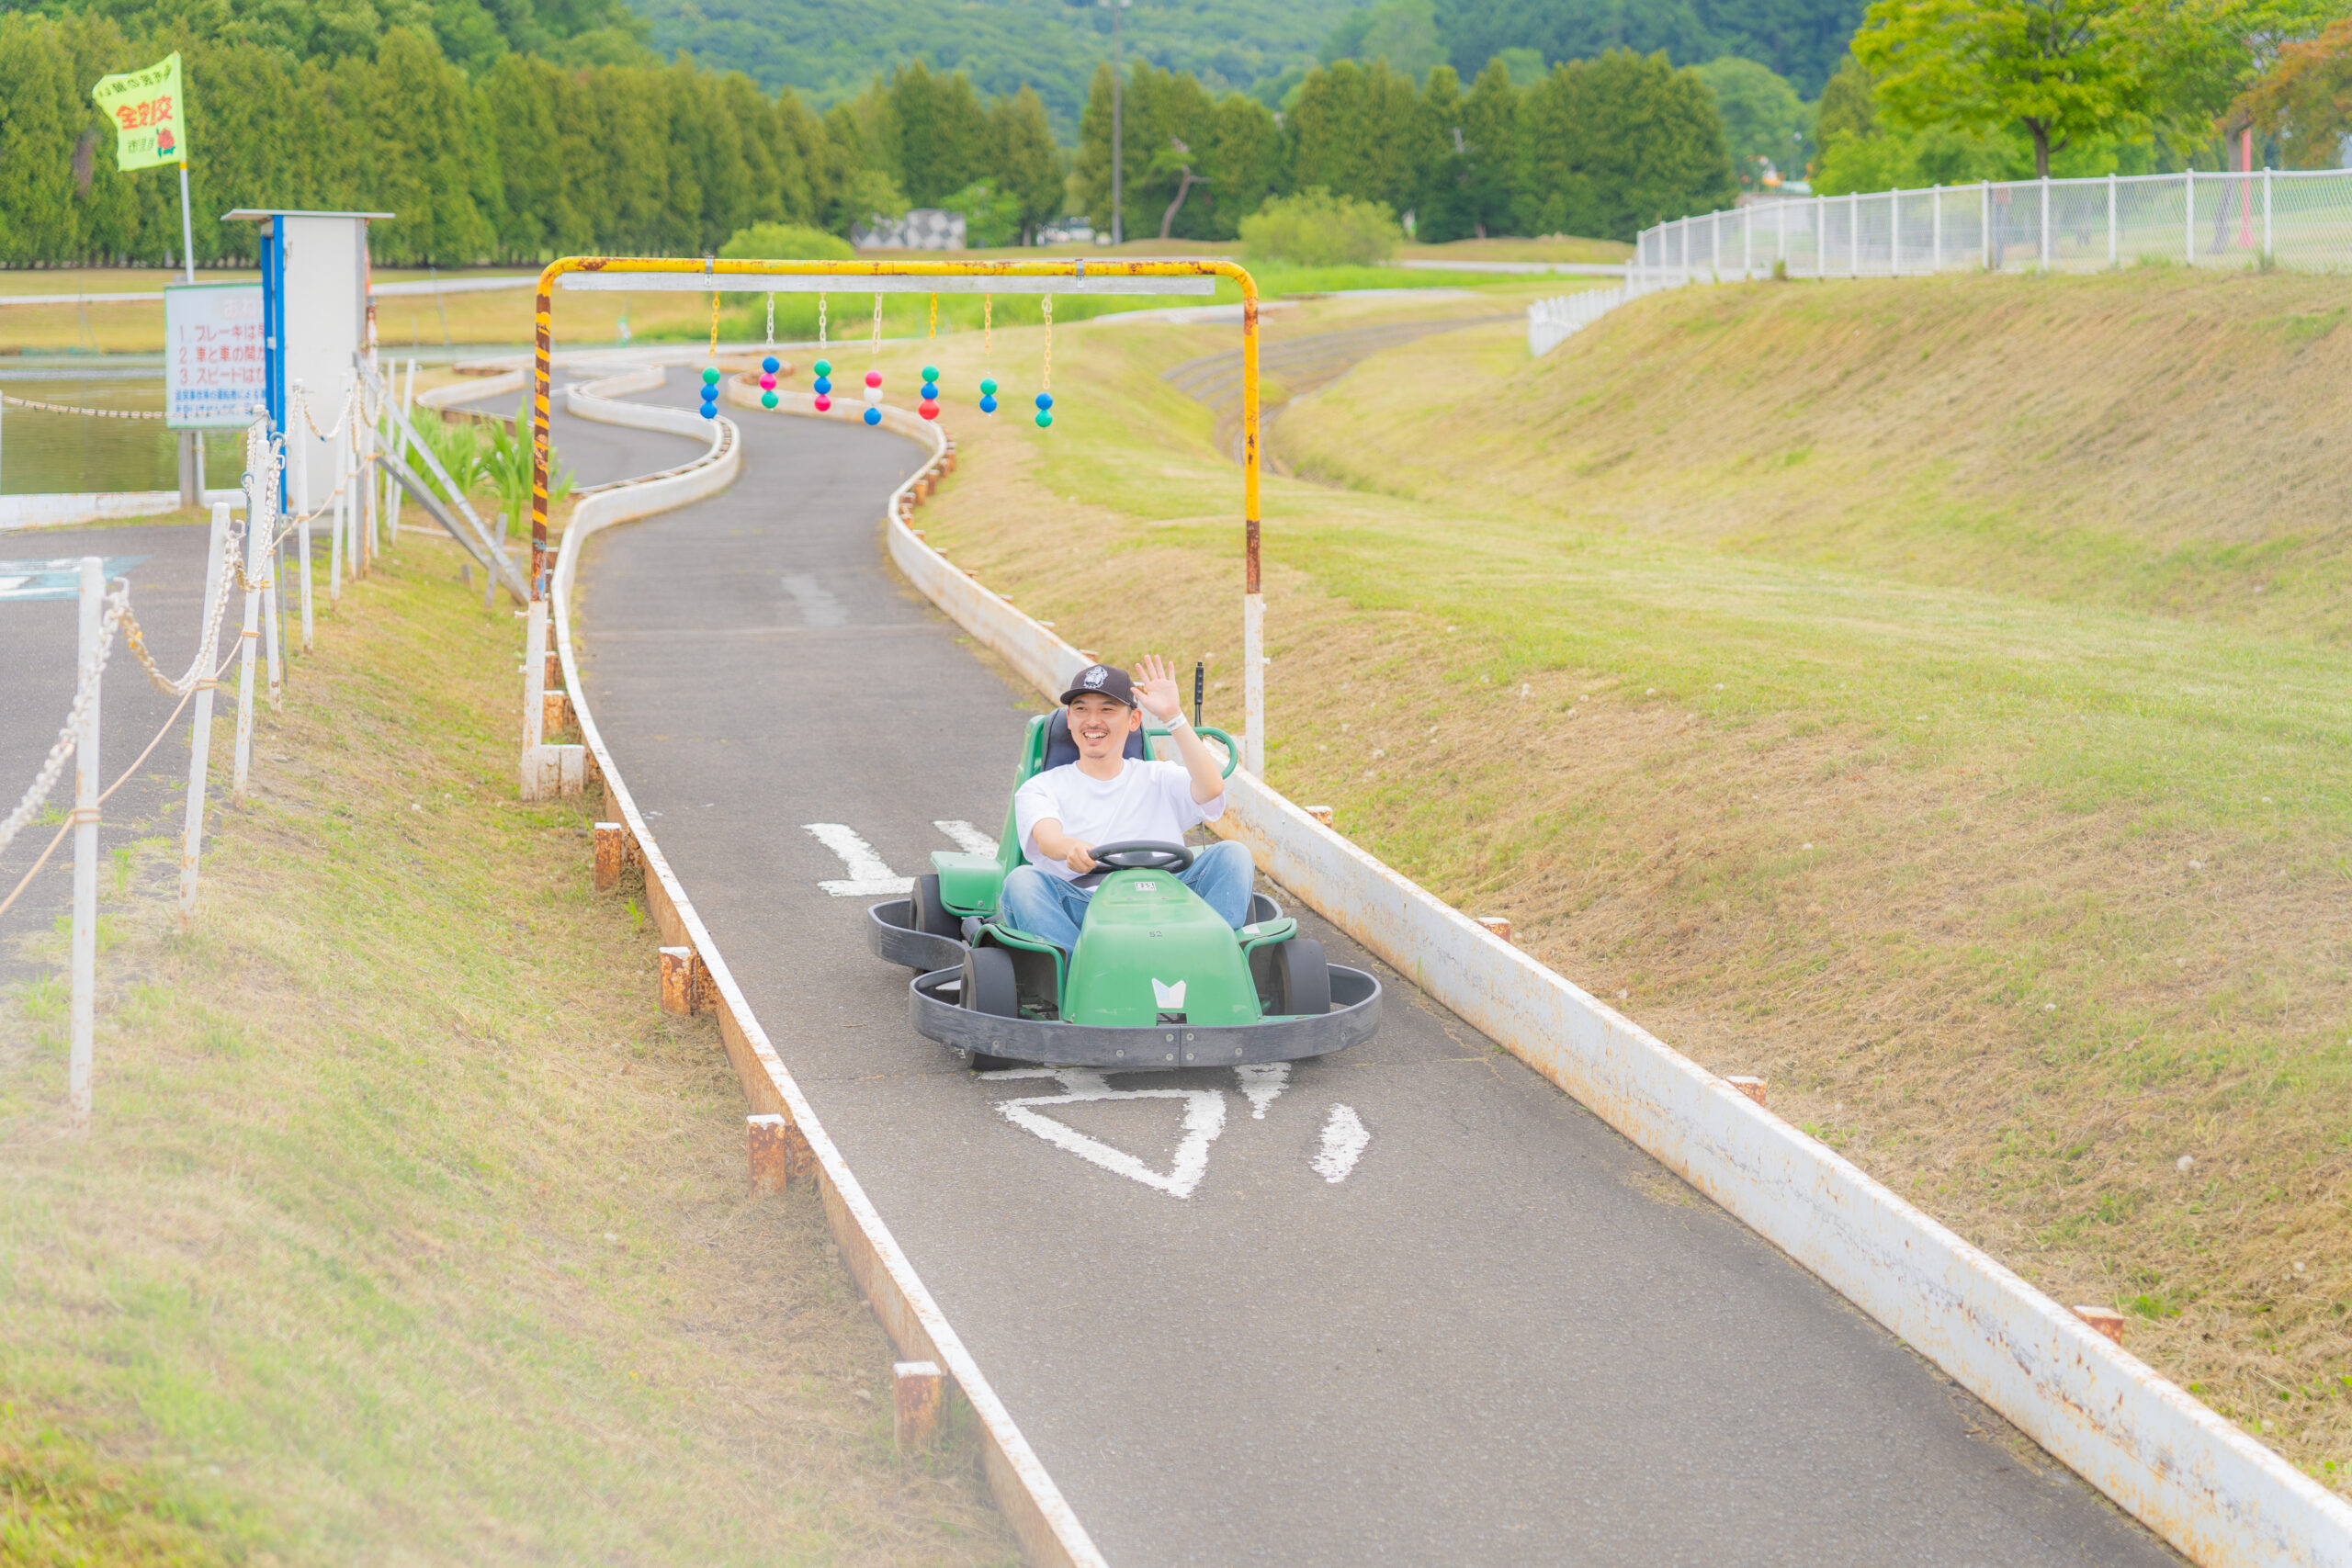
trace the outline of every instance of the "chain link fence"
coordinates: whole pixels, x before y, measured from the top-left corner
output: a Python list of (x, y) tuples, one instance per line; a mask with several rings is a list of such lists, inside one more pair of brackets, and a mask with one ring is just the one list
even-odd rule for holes
[(1662, 223), (1640, 234), (1630, 276), (1646, 287), (1766, 276), (1779, 269), (1797, 277), (1891, 276), (1975, 269), (2091, 270), (2143, 264), (2245, 267), (2264, 262), (2310, 271), (2352, 270), (2352, 170), (2264, 171), (2007, 182), (1771, 201)]

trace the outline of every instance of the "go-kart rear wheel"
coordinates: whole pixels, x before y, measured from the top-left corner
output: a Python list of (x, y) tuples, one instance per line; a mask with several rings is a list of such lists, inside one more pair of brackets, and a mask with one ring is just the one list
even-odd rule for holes
[[(965, 956), (962, 971), (961, 1002), (967, 1009), (997, 1017), (1019, 1017), (1017, 985), (1012, 957), (1001, 947), (983, 946), (970, 949)], [(1019, 1065), (1011, 1060), (974, 1052), (970, 1055), (970, 1068), (977, 1072), (994, 1071)]]
[(1273, 995), (1269, 1011), (1280, 1015), (1321, 1015), (1330, 1011), (1331, 999), (1329, 970), (1319, 941), (1295, 936), (1275, 949), (1272, 966)]
[(928, 934), (960, 941), (963, 933), (961, 919), (946, 909), (942, 897), (939, 876), (935, 874), (923, 874), (915, 879), (913, 911), (916, 929)]

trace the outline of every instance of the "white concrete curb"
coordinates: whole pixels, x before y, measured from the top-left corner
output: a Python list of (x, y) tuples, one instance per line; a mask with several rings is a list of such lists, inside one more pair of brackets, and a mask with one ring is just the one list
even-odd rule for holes
[[(2352, 1567), (2352, 1507), (1821, 1143), (1803, 1134), (1628, 1020), (1352, 845), (1245, 772), (1237, 772), (1219, 831), (1250, 844), (1261, 868), (1460, 1016), (1516, 1055), (1938, 1364), (2131, 1513), (2201, 1564)], [(910, 531), (895, 499), (886, 532), (891, 558), (936, 604), (1051, 698), (1088, 662), (1075, 649), (964, 573)]]
[[(143, 491), (29, 493), (0, 497), (0, 531), (71, 526), (96, 521), (147, 516), (178, 511), (181, 495), (175, 491)], [(203, 492), (203, 505), (224, 502), (243, 507), (245, 493), (240, 489), (209, 489)]]
[[(753, 1112), (783, 1115), (805, 1145), (841, 1255), (903, 1359), (937, 1361), (959, 1386), (980, 1425), (983, 1461), (995, 1499), (1030, 1561), (1056, 1568), (1098, 1568), (1104, 1561), (971, 1355), (939, 1308), (781, 1061), (648, 827), (596, 728), (576, 662), (569, 623), (569, 604), (583, 542), (599, 528), (684, 503), (693, 494), (646, 505), (622, 489), (582, 502), (562, 537), (552, 579), (552, 613), (562, 675), (583, 740), (644, 871), (649, 908), (665, 942), (692, 949), (716, 995), (721, 1033)], [(944, 453), (944, 435), (912, 415), (902, 414), (890, 428), (932, 437), (934, 458)], [(740, 468), (741, 445), (731, 420), (710, 422), (724, 427), (728, 479)], [(691, 412), (639, 409), (634, 412), (673, 414), (700, 430), (705, 422)], [(616, 404), (571, 408), (583, 417), (601, 418)], [(911, 479), (891, 499), (894, 512), (917, 481)], [(707, 456), (693, 470), (706, 478), (717, 466)], [(616, 389), (609, 379), (594, 387), (593, 394)]]

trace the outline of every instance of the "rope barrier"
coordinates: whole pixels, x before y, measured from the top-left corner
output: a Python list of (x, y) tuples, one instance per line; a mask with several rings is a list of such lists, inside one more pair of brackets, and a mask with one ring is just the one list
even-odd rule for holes
[(104, 418), (160, 421), (167, 417), (164, 411), (111, 410), (84, 408), (22, 399), (8, 394), (0, 394), (0, 404), (41, 412)]

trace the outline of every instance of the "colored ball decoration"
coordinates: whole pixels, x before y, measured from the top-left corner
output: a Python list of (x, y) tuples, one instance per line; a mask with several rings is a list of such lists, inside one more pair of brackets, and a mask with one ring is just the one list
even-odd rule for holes
[(827, 378), (831, 376), (832, 367), (829, 360), (821, 358), (815, 362), (812, 367), (814, 374), (820, 378)]
[(1042, 392), (1036, 395), (1035, 401), (1038, 412), (1034, 418), (1038, 428), (1049, 428), (1053, 423), (1053, 416), (1050, 411), (1053, 403), (1053, 399), (1049, 393)]
[(771, 355), (764, 357), (762, 363), (762, 369), (766, 375), (773, 376), (781, 370), (781, 361), (775, 356)]
[(940, 411), (939, 401), (938, 373), (934, 367), (925, 366), (923, 369), (923, 380), (918, 412), (924, 420), (935, 420)]
[(706, 386), (715, 386), (720, 378), (720, 372), (715, 366), (705, 368), (702, 374), (702, 379)]
[(879, 408), (875, 406), (869, 406), (864, 412), (864, 422), (870, 426), (878, 425), (881, 422), (881, 412)]
[(993, 377), (984, 377), (979, 384), (981, 394), (979, 407), (984, 413), (992, 414), (999, 407), (997, 398), (998, 383)]
[(778, 404), (777, 394), (773, 390), (763, 391), (760, 400), (763, 407), (771, 411), (776, 408)]
[(702, 371), (699, 414), (706, 419), (714, 419), (716, 415), (716, 406), (718, 394), (718, 384), (720, 373), (716, 367), (710, 367)]
[(918, 410), (920, 416), (928, 421), (934, 420), (939, 416), (940, 405), (935, 399), (926, 398), (919, 403)]
[(882, 386), (883, 378), (879, 370), (870, 370), (865, 374), (865, 382), (867, 388), (878, 389)]
[(813, 381), (813, 390), (820, 396), (830, 394), (831, 388), (831, 381), (820, 373)]
[(922, 371), (922, 379), (926, 382), (935, 383), (939, 378), (939, 373), (936, 367), (933, 366), (925, 366)]
[(981, 399), (978, 406), (985, 414), (992, 414), (998, 409), (998, 400), (993, 395), (984, 395)]
[(828, 412), (832, 405), (832, 400), (830, 397), (820, 393), (814, 400), (814, 406), (818, 412)]

